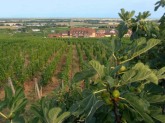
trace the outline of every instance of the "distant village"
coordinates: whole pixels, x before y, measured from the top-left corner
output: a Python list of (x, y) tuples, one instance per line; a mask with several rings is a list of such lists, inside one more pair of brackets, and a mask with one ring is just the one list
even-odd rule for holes
[[(82, 27), (76, 28), (78, 27), (72, 27), (71, 26), (70, 31), (60, 31), (59, 34), (49, 34), (48, 37), (51, 38), (66, 37), (82, 37), (86, 38), (91, 37), (98, 37), (96, 38), (103, 37), (111, 37), (113, 34), (113, 36), (117, 36), (117, 30), (115, 28), (106, 30), (99, 30), (96, 32), (94, 28)], [(124, 37), (130, 37), (132, 33), (132, 31), (130, 30), (128, 30), (127, 34), (124, 35)], [(53, 30), (52, 31), (53, 33)]]
[[(116, 27), (118, 26), (109, 26), (111, 27), (107, 28), (107, 30), (99, 30), (95, 31), (96, 28), (98, 29), (98, 27), (91, 27), (92, 28), (84, 27), (70, 27), (70, 31), (61, 31), (57, 34), (55, 34), (56, 31), (55, 30), (51, 30), (52, 35), (51, 33), (50, 35), (49, 33), (48, 38), (52, 38), (67, 37), (82, 37), (86, 38), (91, 37), (98, 37), (96, 38), (103, 37), (111, 37), (113, 34), (113, 36), (117, 36), (117, 32)], [(37, 24), (39, 25), (26, 25), (28, 28), (28, 26), (33, 27), (35, 28), (32, 28), (32, 31), (35, 32), (39, 32), (42, 31), (38, 28), (35, 27), (40, 27), (45, 25), (41, 25)], [(130, 37), (132, 33), (132, 30), (128, 30), (127, 34), (124, 35), (124, 37)], [(12, 25), (12, 27), (22, 28), (24, 26), (16, 25)], [(18, 30), (14, 33), (23, 32), (20, 30)]]

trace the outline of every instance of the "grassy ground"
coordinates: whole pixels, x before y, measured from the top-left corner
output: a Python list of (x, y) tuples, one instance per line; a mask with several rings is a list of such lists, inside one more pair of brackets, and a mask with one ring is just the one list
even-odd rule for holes
[(44, 29), (48, 32), (46, 33), (51, 33), (51, 30), (55, 30), (55, 32), (56, 34), (60, 32), (61, 31), (69, 31), (71, 29), (67, 27), (62, 27), (64, 28), (48, 28)]
[(0, 26), (0, 29), (18, 29), (18, 27), (5, 26)]

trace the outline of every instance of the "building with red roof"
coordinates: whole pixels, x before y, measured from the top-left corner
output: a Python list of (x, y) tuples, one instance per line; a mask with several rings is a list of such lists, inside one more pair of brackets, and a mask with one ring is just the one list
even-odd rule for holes
[(95, 37), (95, 29), (91, 28), (84, 27), (78, 28), (71, 27), (70, 30), (70, 37)]

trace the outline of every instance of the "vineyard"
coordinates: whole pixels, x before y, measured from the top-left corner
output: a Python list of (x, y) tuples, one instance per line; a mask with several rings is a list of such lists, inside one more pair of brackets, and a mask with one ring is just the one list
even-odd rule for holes
[(97, 44), (97, 39), (45, 39), (47, 40), (39, 39), (32, 39), (28, 38), (23, 40), (15, 39), (2, 39), (0, 45), (1, 49), (0, 71), (1, 71), (0, 78), (0, 83), (2, 87), (5, 85), (8, 80), (9, 76), (15, 86), (23, 86), (26, 91), (28, 85), (33, 86), (34, 82), (34, 78), (37, 78), (39, 85), (44, 87), (44, 91), (49, 90), (48, 92), (52, 92), (49, 89), (49, 86), (53, 86), (54, 88), (60, 86), (61, 81), (65, 81), (63, 82), (66, 83), (71, 80), (76, 72), (80, 72), (83, 68), (83, 62), (88, 60), (97, 59), (102, 61), (106, 64), (108, 56), (108, 50), (105, 46)]
[[(150, 16), (149, 11), (141, 13), (133, 18), (135, 11), (128, 12), (121, 8), (121, 13), (119, 15), (123, 21), (117, 26), (118, 36), (113, 36), (109, 38), (60, 38), (46, 39), (36, 38), (0, 38), (0, 85), (1, 89), (0, 110), (0, 122), (15, 123), (100, 123), (165, 123), (165, 44), (165, 32), (164, 28), (165, 20), (165, 14), (161, 17), (159, 25), (152, 22), (146, 22), (145, 19)], [(161, 0), (156, 3), (155, 12), (160, 6), (165, 7), (165, 1)], [(130, 28), (133, 32), (130, 38), (123, 38)]]

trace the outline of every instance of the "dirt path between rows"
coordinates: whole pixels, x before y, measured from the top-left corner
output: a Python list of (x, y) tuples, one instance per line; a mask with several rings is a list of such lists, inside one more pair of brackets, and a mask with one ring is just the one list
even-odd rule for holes
[[(34, 100), (35, 99), (34, 86), (35, 78), (31, 78), (33, 79), (26, 80), (24, 83), (24, 87), (23, 85), (25, 96), (25, 97), (29, 99), (30, 100)], [(47, 61), (47, 63), (50, 63), (54, 58), (56, 54), (58, 54), (61, 48), (60, 47), (57, 51), (57, 52), (54, 53)], [(1, 90), (0, 98), (3, 99), (5, 97), (5, 93), (3, 87)], [(27, 65), (29, 61), (30, 60), (25, 60), (25, 62), (24, 66), (28, 66)], [(41, 76), (41, 75), (40, 71), (39, 74), (37, 78), (39, 81)], [(28, 58), (28, 54), (27, 53), (25, 57)], [(43, 67), (42, 65), (41, 69)]]
[[(24, 84), (24, 87), (25, 97), (31, 100), (34, 100), (35, 98), (35, 94), (34, 90), (35, 92), (34, 88), (35, 78), (33, 78), (33, 79), (29, 81), (28, 79)], [(55, 59), (56, 54), (58, 54), (61, 49), (60, 47), (57, 51), (57, 52), (54, 53), (47, 61), (48, 65), (52, 60), (53, 62), (54, 57)], [(41, 77), (41, 73), (39, 71), (39, 74), (37, 78), (38, 81), (40, 81)], [(45, 66), (46, 65), (42, 66), (41, 68)]]
[(52, 78), (52, 83), (48, 83), (45, 87), (44, 86), (42, 92), (42, 96), (45, 96), (56, 88), (60, 86), (62, 79), (61, 81), (63, 68), (65, 66), (67, 54), (70, 46), (68, 45), (65, 52), (63, 54), (56, 68), (56, 70), (53, 77)]

